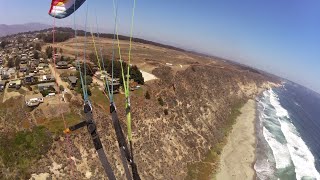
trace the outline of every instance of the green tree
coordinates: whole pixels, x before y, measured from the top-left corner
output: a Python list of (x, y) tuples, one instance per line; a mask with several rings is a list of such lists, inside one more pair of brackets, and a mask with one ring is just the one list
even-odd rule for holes
[(39, 59), (39, 55), (38, 51), (35, 50), (33, 53), (34, 53), (34, 57), (35, 59)]
[(64, 89), (63, 85), (60, 85), (59, 88), (60, 92), (64, 91)]
[(143, 85), (144, 83), (144, 79), (141, 72), (140, 71), (137, 66), (132, 66), (130, 69), (130, 78), (134, 80), (136, 82)]
[(48, 58), (52, 58), (53, 54), (53, 50), (52, 46), (47, 46), (45, 51), (47, 55)]
[(35, 50), (41, 51), (42, 47), (41, 49), (41, 44), (40, 43), (36, 43), (35, 48)]
[[(82, 95), (82, 98), (84, 98), (83, 92), (82, 88), (83, 88), (79, 80), (77, 83), (77, 85), (75, 89), (76, 92)], [(87, 92), (89, 97), (90, 96), (92, 95), (90, 88), (88, 87), (90, 86), (86, 86)]]
[(0, 46), (3, 50), (5, 48), (7, 44), (10, 44), (6, 41), (1, 41)]
[(15, 66), (15, 64), (12, 58), (11, 57), (8, 61), (7, 67), (8, 66), (10, 68), (16, 67)]
[(64, 61), (65, 60), (64, 56), (61, 56), (59, 61)]
[(16, 59), (15, 57), (15, 66), (18, 67), (19, 67), (19, 65), (21, 60), (18, 56)]

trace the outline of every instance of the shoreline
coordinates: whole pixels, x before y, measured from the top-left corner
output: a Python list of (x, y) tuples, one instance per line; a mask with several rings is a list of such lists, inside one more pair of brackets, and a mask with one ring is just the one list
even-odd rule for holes
[(218, 171), (215, 175), (216, 179), (226, 180), (231, 179), (253, 179), (257, 176), (254, 169), (254, 165), (256, 160), (255, 152), (256, 154), (256, 142), (257, 144), (255, 121), (256, 123), (256, 106), (257, 104), (255, 100), (249, 99), (241, 109), (240, 108), (241, 113), (236, 119), (236, 123), (232, 126), (232, 130), (229, 134), (227, 138), (227, 143), (224, 147), (220, 156), (220, 167)]

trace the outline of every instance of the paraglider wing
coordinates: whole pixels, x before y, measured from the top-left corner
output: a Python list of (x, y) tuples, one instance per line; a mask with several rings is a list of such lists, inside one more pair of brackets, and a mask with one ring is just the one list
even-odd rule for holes
[(49, 11), (49, 15), (56, 18), (61, 19), (69, 16), (70, 15), (82, 5), (86, 0), (52, 0), (51, 7)]

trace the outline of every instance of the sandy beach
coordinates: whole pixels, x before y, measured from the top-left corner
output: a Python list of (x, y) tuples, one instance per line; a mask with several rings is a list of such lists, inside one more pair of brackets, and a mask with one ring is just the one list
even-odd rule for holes
[(255, 127), (254, 123), (255, 119), (256, 103), (254, 100), (249, 100), (241, 109), (242, 114), (237, 118), (236, 122), (233, 126), (232, 130), (228, 137), (228, 140), (226, 145), (223, 149), (221, 156), (220, 165), (220, 170), (215, 178), (218, 180), (234, 180), (238, 179), (240, 180), (249, 179), (253, 179), (255, 174), (253, 168), (253, 164), (255, 160), (255, 143), (256, 139), (255, 134)]

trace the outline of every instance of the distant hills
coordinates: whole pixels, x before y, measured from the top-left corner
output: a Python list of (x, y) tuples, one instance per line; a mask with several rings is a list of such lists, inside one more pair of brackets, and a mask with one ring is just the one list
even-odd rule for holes
[(36, 31), (50, 28), (51, 26), (46, 24), (36, 23), (28, 23), (24, 24), (20, 24), (10, 25), (0, 24), (0, 37), (10, 35), (19, 33), (24, 32), (32, 31)]

